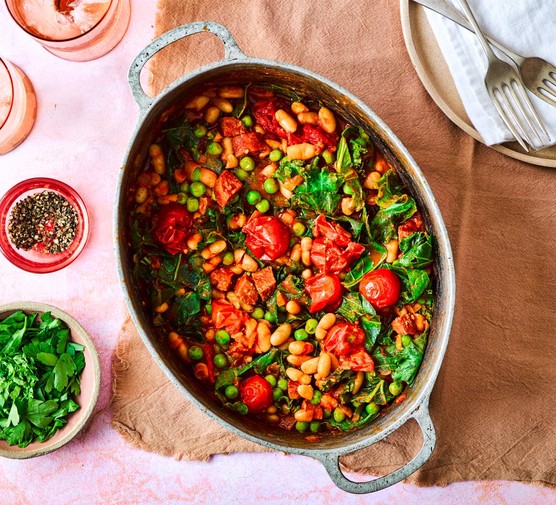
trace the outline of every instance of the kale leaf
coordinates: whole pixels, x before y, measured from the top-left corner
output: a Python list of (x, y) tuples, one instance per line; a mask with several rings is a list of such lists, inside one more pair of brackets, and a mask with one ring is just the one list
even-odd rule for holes
[(410, 235), (402, 240), (399, 245), (400, 250), (404, 255), (394, 263), (404, 267), (418, 268), (424, 268), (432, 263), (433, 250), (432, 237), (422, 232), (418, 232)]

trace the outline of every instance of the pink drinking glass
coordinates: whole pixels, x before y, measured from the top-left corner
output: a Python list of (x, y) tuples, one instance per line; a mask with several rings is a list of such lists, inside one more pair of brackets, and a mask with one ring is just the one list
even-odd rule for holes
[(9, 61), (0, 59), (0, 156), (16, 148), (26, 137), (32, 129), (36, 116), (36, 100), (33, 86), (23, 71)]
[(9, 12), (18, 25), (51, 53), (64, 59), (75, 61), (89, 61), (100, 57), (112, 50), (122, 39), (128, 27), (131, 9), (129, 0), (4, 0)]

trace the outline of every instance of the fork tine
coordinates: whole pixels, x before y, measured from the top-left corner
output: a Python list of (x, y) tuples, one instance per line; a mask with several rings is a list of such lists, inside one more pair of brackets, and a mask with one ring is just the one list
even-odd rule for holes
[(529, 148), (527, 146), (524, 142), (520, 134), (510, 120), (501, 104), (500, 104), (496, 95), (496, 90), (501, 95), (503, 94), (497, 89), (488, 90), (491, 97), (493, 103), (498, 113), (503, 120), (505, 124), (511, 132), (517, 141), (526, 152), (529, 152)]
[(540, 95), (540, 99), (541, 98), (546, 101), (552, 105), (556, 107), (556, 100), (552, 98), (553, 95), (556, 99), (556, 93), (552, 92), (550, 89), (545, 86), (546, 87), (539, 87), (538, 86), (536, 95)]
[[(512, 101), (512, 97), (513, 93), (511, 89), (511, 86), (504, 82), (501, 86), (500, 93), (504, 103), (500, 104), (504, 106), (508, 116), (511, 118), (513, 126), (521, 133), (521, 138), (530, 146), (534, 145), (532, 140), (529, 134), (526, 130), (521, 119), (516, 111), (516, 105), (521, 111), (522, 106), (518, 101), (515, 105)], [(508, 89), (509, 97), (506, 91), (506, 87)]]
[(506, 84), (507, 92), (506, 98), (509, 111), (518, 127), (522, 133), (524, 138), (532, 147), (534, 144), (522, 120), (518, 116), (518, 115), (522, 117), (528, 125), (530, 130), (542, 144), (542, 140), (540, 137), (538, 132), (529, 119), (526, 109), (519, 99), (518, 95), (512, 85), (512, 81), (510, 80), (509, 84)]
[[(522, 105), (525, 104), (537, 124), (538, 128), (534, 128), (529, 120), (529, 116), (524, 109), (523, 114), (530, 128), (542, 144), (543, 142), (539, 134), (538, 129), (540, 129), (544, 135), (547, 142), (551, 140), (547, 130), (528, 96), (522, 83), (517, 80), (514, 80), (509, 84), (516, 85), (509, 88), (513, 91), (515, 97), (518, 102), (521, 101)], [(516, 87), (519, 91), (519, 99), (515, 91)]]
[(540, 98), (545, 101), (556, 107), (556, 67), (553, 72), (551, 69), (540, 81), (536, 89), (531, 89), (532, 92)]

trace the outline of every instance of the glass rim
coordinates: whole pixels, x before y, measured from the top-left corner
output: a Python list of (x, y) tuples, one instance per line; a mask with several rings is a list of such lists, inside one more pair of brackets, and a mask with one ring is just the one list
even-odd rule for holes
[(0, 57), (0, 67), (3, 67), (6, 71), (7, 75), (8, 75), (11, 88), (11, 100), (9, 108), (7, 113), (4, 119), (4, 121), (0, 122), (0, 130), (7, 122), (8, 118), (9, 118), (13, 108), (15, 91), (13, 78), (9, 68), (5, 61)]
[(9, 5), (9, 0), (4, 0), (7, 10), (14, 21), (18, 26), (18, 27), (37, 40), (49, 44), (54, 43), (56, 44), (69, 42), (77, 40), (89, 34), (98, 27), (107, 16), (114, 3), (119, 0), (109, 0), (109, 5), (105, 12), (94, 26), (93, 26), (87, 31), (73, 37), (61, 39), (53, 39), (45, 38), (44, 36), (38, 35), (30, 31), (21, 24), (16, 17)]

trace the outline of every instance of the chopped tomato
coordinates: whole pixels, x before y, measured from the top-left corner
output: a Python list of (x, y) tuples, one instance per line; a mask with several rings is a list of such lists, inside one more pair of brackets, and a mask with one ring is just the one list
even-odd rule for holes
[(343, 366), (347, 367), (355, 371), (362, 371), (369, 372), (374, 371), (374, 362), (371, 356), (363, 348), (357, 352), (353, 354), (348, 357), (341, 360)]
[(364, 347), (365, 337), (365, 333), (360, 327), (350, 323), (340, 323), (333, 326), (329, 331), (326, 338), (323, 343), (323, 348), (326, 352), (330, 352), (337, 356), (342, 366), (357, 371), (374, 371), (374, 363), (371, 356), (367, 352)]
[(424, 229), (421, 214), (417, 211), (411, 218), (402, 223), (398, 227), (398, 238), (400, 241), (409, 236), (413, 233), (421, 231)]
[(325, 132), (321, 127), (309, 124), (304, 124), (302, 128), (302, 132), (301, 136), (303, 141), (310, 143), (316, 146), (321, 150), (327, 148), (332, 151), (336, 151), (337, 138), (335, 135)]
[(191, 214), (184, 206), (174, 202), (172, 202), (167, 205), (162, 206), (160, 210), (153, 218), (154, 227), (153, 234), (154, 238), (159, 242), (166, 251), (173, 255), (182, 252), (187, 249), (186, 241), (191, 229), (193, 219)]
[(246, 243), (250, 250), (258, 259), (266, 261), (273, 261), (286, 253), (289, 247), (291, 234), (290, 229), (277, 218), (273, 216), (266, 216), (262, 215), (251, 220), (243, 227), (243, 231), (247, 234)]
[(385, 268), (381, 268), (365, 274), (359, 285), (359, 292), (377, 309), (382, 309), (393, 305), (398, 301), (401, 290), (401, 283), (399, 277), (391, 270)]
[(341, 302), (342, 298), (342, 286), (339, 277), (334, 274), (319, 274), (309, 278), (306, 282), (306, 290), (311, 298), (310, 312), (313, 313), (323, 310), (335, 311)]
[(345, 247), (351, 242), (351, 234), (339, 225), (328, 222), (323, 215), (319, 215), (315, 220), (313, 226), (313, 234), (315, 238), (321, 236), (330, 241), (335, 243), (341, 247)]
[(224, 329), (231, 334), (239, 332), (244, 327), (246, 316), (244, 312), (235, 308), (230, 302), (220, 299), (218, 300), (213, 300), (212, 305), (212, 318), (214, 326), (217, 330)]
[(214, 355), (214, 349), (213, 345), (209, 344), (201, 344), (201, 348), (203, 349), (203, 359), (207, 366), (208, 378), (211, 383), (214, 383), (215, 379), (214, 374), (214, 365), (213, 361)]
[(273, 401), (273, 391), (271, 386), (268, 381), (258, 375), (255, 375), (243, 380), (239, 384), (239, 395), (241, 400), (248, 408), (249, 413), (259, 413), (272, 405)]
[(252, 105), (252, 113), (256, 120), (263, 128), (268, 133), (270, 133), (287, 140), (288, 145), (298, 144), (304, 142), (303, 138), (294, 133), (286, 132), (278, 122), (275, 117), (276, 111), (281, 109), (288, 111), (290, 108), (286, 101), (277, 97), (273, 97), (259, 100)]
[(315, 220), (313, 227), (313, 234), (315, 238), (311, 250), (311, 258), (312, 262), (321, 272), (328, 273), (338, 273), (345, 269), (366, 250), (363, 245), (351, 241), (351, 235), (338, 224), (329, 223), (324, 216), (320, 215)]

